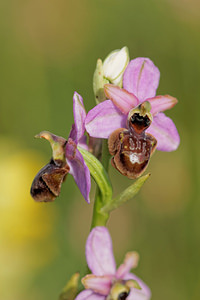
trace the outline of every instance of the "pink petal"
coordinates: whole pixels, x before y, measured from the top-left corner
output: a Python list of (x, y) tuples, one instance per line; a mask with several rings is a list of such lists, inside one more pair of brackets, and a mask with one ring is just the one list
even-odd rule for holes
[(127, 296), (127, 300), (149, 300), (151, 297), (151, 291), (147, 285), (138, 277), (134, 274), (132, 273), (130, 273), (126, 275), (124, 279), (127, 280), (131, 279), (136, 280), (141, 288), (141, 290), (135, 288), (131, 288), (131, 291), (128, 297)]
[(66, 146), (66, 156), (67, 162), (70, 168), (70, 169), (69, 173), (73, 176), (75, 181), (79, 188), (83, 196), (88, 203), (90, 203), (89, 195), (91, 186), (91, 183), (90, 172), (84, 160), (82, 155), (75, 146), (77, 145), (70, 139), (68, 139), (68, 142)]
[(85, 290), (83, 291), (77, 295), (78, 296), (74, 299), (77, 300), (104, 300), (106, 299), (105, 296), (100, 295), (95, 293), (91, 290)]
[(151, 294), (150, 296), (146, 294), (142, 291), (135, 288), (131, 288), (130, 293), (126, 299), (127, 300), (148, 300), (151, 298)]
[(82, 277), (82, 283), (86, 289), (89, 289), (95, 292), (96, 293), (103, 295), (105, 295), (105, 296), (109, 294), (112, 282), (112, 280), (113, 276), (97, 276), (89, 274), (90, 275), (86, 275), (83, 279)]
[(72, 124), (71, 130), (69, 134), (68, 138), (71, 138), (74, 142), (75, 140), (76, 145), (78, 143), (77, 138), (77, 131), (75, 125), (76, 124)]
[(112, 102), (111, 100), (107, 100), (103, 102), (94, 107), (93, 109), (89, 111), (86, 118), (85, 125), (86, 129), (90, 136), (100, 138), (108, 138), (111, 133), (115, 130), (119, 128), (123, 128), (126, 127), (126, 122), (127, 116), (121, 113)]
[(106, 227), (100, 226), (93, 228), (88, 237), (86, 244), (86, 257), (88, 265), (88, 266), (94, 275), (102, 276), (105, 275), (114, 275), (116, 270), (116, 268), (115, 261), (113, 256), (112, 241), (108, 231)]
[(84, 134), (81, 138), (80, 137), (78, 142), (77, 140), (77, 130), (76, 132), (75, 124), (72, 124), (72, 126), (68, 139), (70, 138), (74, 141), (75, 141), (76, 144), (84, 149), (88, 150), (87, 139), (87, 138)]
[(128, 91), (133, 94), (138, 98), (140, 102), (142, 102), (148, 98), (152, 98), (156, 95), (156, 91), (158, 87), (159, 83), (160, 73), (158, 69), (149, 58), (140, 58), (140, 57), (133, 60), (131, 60), (126, 69), (124, 74), (123, 81), (123, 87)]
[(136, 252), (128, 252), (125, 257), (124, 262), (124, 263), (120, 265), (116, 273), (116, 277), (120, 279), (124, 279), (124, 277), (132, 268), (136, 268), (138, 263), (139, 257), (138, 253)]
[(163, 113), (158, 113), (158, 114), (154, 116), (153, 121), (147, 132), (151, 134), (156, 138), (158, 143), (157, 146), (157, 150), (164, 151), (173, 151), (177, 149), (179, 145), (180, 141), (180, 138), (177, 130), (175, 125), (172, 120)]
[(166, 111), (164, 110), (171, 109), (176, 103), (177, 105), (178, 100), (175, 98), (171, 96), (167, 95), (163, 96), (158, 96), (148, 99), (144, 100), (147, 101), (149, 101), (151, 105), (151, 114), (154, 115), (158, 113), (159, 112)]
[(85, 107), (84, 109), (83, 101), (82, 97), (76, 92), (75, 91), (73, 98), (73, 110), (74, 118), (76, 133), (76, 142), (77, 144), (79, 140), (83, 135), (85, 131), (85, 124), (84, 126), (86, 116)]
[(130, 93), (124, 89), (121, 89), (120, 87), (110, 84), (106, 84), (105, 86), (104, 84), (104, 89), (106, 97), (111, 100), (120, 111), (124, 114), (128, 114), (129, 111), (140, 103), (136, 96)]
[(82, 136), (78, 143), (78, 147), (79, 146), (84, 149), (88, 151), (89, 149), (88, 145), (87, 144), (87, 138), (84, 134), (84, 136)]

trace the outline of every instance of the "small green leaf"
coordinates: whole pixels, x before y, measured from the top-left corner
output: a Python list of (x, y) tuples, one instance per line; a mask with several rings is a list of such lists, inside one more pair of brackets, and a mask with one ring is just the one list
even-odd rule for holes
[(94, 205), (93, 214), (93, 218), (91, 228), (95, 227), (96, 226), (105, 226), (109, 216), (109, 213), (101, 211), (101, 208), (106, 205), (106, 203), (110, 202), (112, 198), (112, 186), (107, 173), (100, 161), (93, 155), (85, 149), (78, 147), (79, 150), (83, 156), (84, 159), (89, 169), (91, 174), (95, 181), (98, 187)]
[(78, 147), (78, 149), (81, 153), (89, 169), (91, 174), (98, 186), (100, 190), (102, 197), (102, 204), (104, 204), (104, 205), (108, 202), (109, 202), (112, 197), (112, 186), (107, 173), (101, 163), (96, 157), (86, 150), (80, 147)]
[(143, 176), (138, 179), (131, 185), (116, 197), (112, 199), (112, 201), (108, 203), (103, 207), (101, 208), (101, 212), (106, 212), (108, 213), (117, 208), (121, 205), (126, 202), (132, 198), (138, 193), (145, 182), (149, 177), (151, 175), (149, 174)]

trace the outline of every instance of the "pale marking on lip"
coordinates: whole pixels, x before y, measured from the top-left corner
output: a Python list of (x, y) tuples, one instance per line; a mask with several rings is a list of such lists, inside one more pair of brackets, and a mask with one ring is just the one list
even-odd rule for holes
[(139, 155), (137, 155), (133, 153), (128, 157), (130, 158), (130, 162), (133, 164), (136, 163), (140, 163), (138, 156)]

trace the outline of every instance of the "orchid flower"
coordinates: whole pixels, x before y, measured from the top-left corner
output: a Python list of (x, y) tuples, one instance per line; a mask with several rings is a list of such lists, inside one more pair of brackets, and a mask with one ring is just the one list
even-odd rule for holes
[(38, 172), (33, 181), (31, 188), (31, 194), (35, 201), (44, 202), (48, 202), (52, 201), (60, 194), (61, 186), (68, 173), (72, 175), (83, 196), (88, 203), (90, 202), (89, 197), (91, 183), (90, 172), (81, 153), (77, 148), (78, 145), (83, 148), (87, 148), (86, 141), (86, 137), (84, 136), (85, 128), (84, 122), (85, 124), (86, 113), (83, 104), (83, 99), (79, 94), (75, 92), (73, 98), (73, 103), (74, 123), (69, 135), (68, 141), (62, 137), (57, 136), (47, 131), (43, 131), (35, 136), (38, 138), (44, 138), (50, 142), (53, 152), (52, 158), (50, 162)]
[(131, 269), (136, 267), (138, 262), (138, 254), (135, 252), (128, 252), (123, 263), (116, 269), (116, 264), (114, 259), (112, 247), (112, 240), (106, 227), (100, 226), (93, 228), (88, 237), (86, 244), (86, 257), (88, 265), (92, 273), (85, 276), (82, 280), (85, 290), (79, 293), (75, 300), (116, 300), (120, 299), (135, 300), (148, 300), (151, 296), (150, 290), (145, 283), (130, 271)]
[(85, 125), (87, 131), (91, 136), (101, 138), (108, 138), (113, 131), (119, 128), (126, 128), (127, 117), (130, 110), (137, 106), (144, 101), (148, 101), (151, 105), (151, 113), (153, 117), (153, 121), (147, 131), (155, 137), (157, 141), (157, 149), (163, 151), (171, 151), (176, 150), (179, 144), (180, 140), (176, 127), (172, 120), (163, 113), (162, 112), (173, 107), (177, 103), (177, 99), (169, 95), (161, 96), (156, 96), (156, 91), (159, 83), (160, 73), (158, 69), (149, 58), (140, 58), (140, 57), (130, 61), (123, 75), (123, 88), (109, 84), (104, 85), (104, 90), (107, 97), (109, 99), (99, 104), (90, 110), (86, 118)]
[(90, 190), (91, 184), (90, 172), (85, 162), (81, 153), (77, 148), (77, 146), (84, 147), (82, 148), (87, 148), (86, 143), (86, 137), (84, 136), (85, 128), (85, 122), (86, 114), (84, 106), (82, 97), (75, 91), (73, 98), (73, 105), (74, 123), (70, 132), (68, 140), (66, 147), (66, 152), (65, 154), (67, 163), (70, 168), (69, 173), (73, 176), (75, 181), (79, 188), (83, 196), (88, 203), (90, 202), (89, 197)]

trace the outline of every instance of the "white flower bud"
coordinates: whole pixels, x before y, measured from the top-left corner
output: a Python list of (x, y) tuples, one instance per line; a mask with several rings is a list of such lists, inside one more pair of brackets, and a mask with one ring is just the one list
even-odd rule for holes
[(122, 81), (122, 77), (127, 65), (128, 65), (129, 61), (129, 55), (128, 48), (126, 47), (124, 47), (120, 50), (115, 50), (110, 53), (106, 58), (103, 63), (103, 73), (104, 77), (110, 81), (112, 83), (116, 85), (120, 85)]

